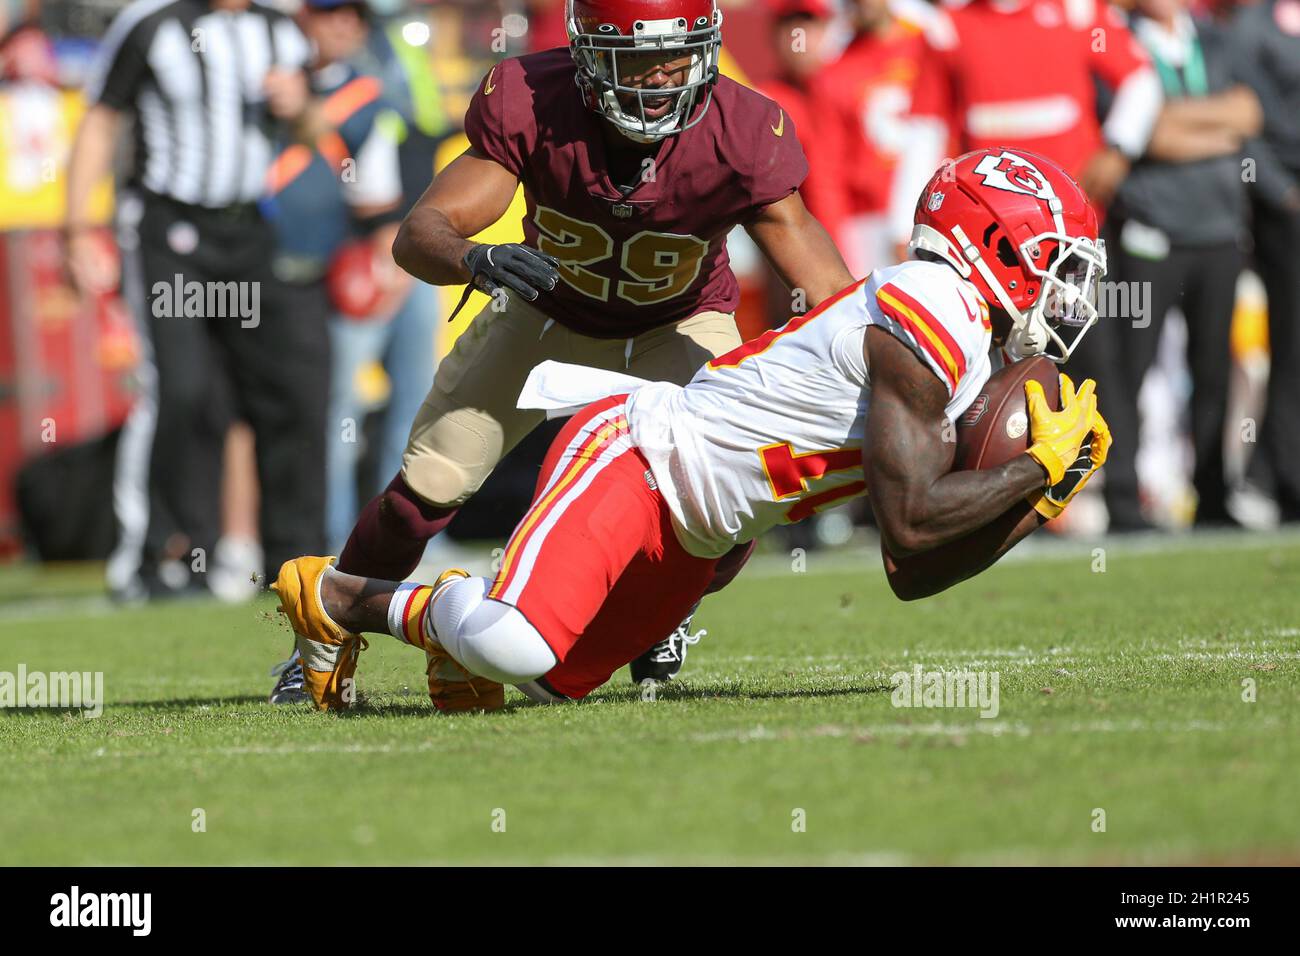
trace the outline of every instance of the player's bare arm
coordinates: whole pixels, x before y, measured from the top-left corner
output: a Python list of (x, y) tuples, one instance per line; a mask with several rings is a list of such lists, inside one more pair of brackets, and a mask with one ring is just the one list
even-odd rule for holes
[(394, 260), (405, 270), (417, 278), (435, 285), (467, 283), (471, 276), (463, 260), (472, 245), (468, 239), (500, 218), (509, 206), (518, 185), (518, 178), (499, 164), (470, 147), (436, 176), (404, 220), (393, 245)]
[(1018, 543), (1045, 523), (1046, 519), (1027, 505), (1021, 506), (1014, 505), (986, 527), (942, 546), (904, 558), (890, 554), (882, 539), (882, 560), (891, 589), (900, 600), (911, 601), (935, 595), (989, 568)]
[(788, 288), (804, 290), (807, 305), (811, 308), (855, 281), (825, 228), (807, 209), (797, 192), (781, 200), (764, 207), (745, 228)]
[(1048, 478), (1043, 467), (1026, 453), (995, 469), (952, 472), (956, 446), (945, 409), (949, 397), (942, 383), (902, 342), (883, 329), (872, 327), (865, 332), (864, 351), (871, 382), (871, 401), (867, 416), (863, 458), (868, 497), (889, 552), (899, 558), (930, 550), (986, 526), (1035, 491), (1043, 488)]
[[(475, 244), (468, 239), (497, 221), (508, 209), (518, 185), (517, 177), (498, 163), (470, 147), (436, 177), (404, 220), (393, 244), (393, 256), (398, 265), (417, 278), (434, 285), (464, 284), (475, 278), (476, 270), (466, 259), (474, 259)], [(536, 298), (535, 290), (518, 288), (515, 282), (497, 280), (530, 298)], [(542, 288), (553, 287), (555, 277), (546, 277)], [(521, 276), (525, 280), (539, 277)]]

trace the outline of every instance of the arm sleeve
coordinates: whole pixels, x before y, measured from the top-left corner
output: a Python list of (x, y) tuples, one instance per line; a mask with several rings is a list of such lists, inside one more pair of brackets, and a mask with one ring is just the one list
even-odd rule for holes
[(1106, 142), (1118, 148), (1128, 157), (1137, 158), (1144, 154), (1163, 105), (1163, 93), (1158, 77), (1153, 69), (1146, 65), (1125, 78), (1118, 88), (1102, 125), (1103, 136)]
[(507, 113), (509, 98), (507, 87), (512, 71), (513, 61), (504, 61), (492, 68), (477, 87), (465, 116), (465, 133), (473, 147), (517, 176), (521, 176), (524, 167), (519, 137), (509, 128)]

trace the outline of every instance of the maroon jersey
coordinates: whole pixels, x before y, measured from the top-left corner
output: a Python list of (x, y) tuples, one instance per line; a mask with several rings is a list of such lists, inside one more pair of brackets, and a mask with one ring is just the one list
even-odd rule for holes
[(730, 267), (725, 239), (731, 228), (795, 191), (807, 175), (807, 163), (791, 120), (769, 99), (724, 77), (718, 80), (707, 113), (700, 123), (653, 146), (634, 189), (626, 196), (611, 179), (601, 117), (585, 109), (575, 82), (575, 67), (565, 47), (502, 61), (492, 69), (474, 94), (464, 123), (471, 145), (521, 178), (526, 197), (525, 242), (560, 259), (562, 280), (553, 292), (542, 294), (536, 305), (561, 324), (588, 336), (626, 338), (707, 310), (734, 312), (739, 300), (738, 285)]

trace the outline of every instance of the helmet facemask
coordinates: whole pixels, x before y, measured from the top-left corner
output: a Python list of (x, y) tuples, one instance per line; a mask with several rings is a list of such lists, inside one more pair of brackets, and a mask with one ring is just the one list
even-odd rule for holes
[[(1106, 271), (1105, 241), (1067, 234), (1057, 214), (1057, 229), (1038, 234), (1022, 242), (1015, 253), (1021, 274), (1034, 276), (1042, 286), (1027, 311), (1016, 303), (1011, 292), (1019, 293), (1013, 279), (1008, 290), (1000, 281), (984, 255), (960, 226), (952, 227), (952, 241), (929, 225), (917, 224), (909, 248), (933, 251), (951, 264), (963, 277), (984, 286), (992, 295), (990, 302), (1006, 310), (1013, 324), (1004, 347), (1013, 361), (1041, 354), (1058, 364), (1066, 362), (1086, 333), (1098, 319), (1097, 301), (1100, 282)], [(1038, 265), (1048, 244), (1056, 248), (1045, 268)], [(1068, 344), (1061, 335), (1075, 330)], [(1011, 257), (1011, 246), (1006, 246), (1006, 257)]]
[[(1041, 286), (1035, 301), (1026, 313), (1015, 307), (1008, 296), (998, 295), (1012, 318), (1013, 326), (1007, 342), (1007, 351), (1015, 359), (1041, 354), (1058, 364), (1066, 362), (1089, 329), (1098, 321), (1098, 295), (1101, 279), (1106, 271), (1105, 241), (1053, 232), (1036, 235), (1020, 245), (1020, 259), (1028, 271), (1039, 279)], [(1038, 267), (1042, 248), (1049, 243), (1056, 245), (1055, 252), (1046, 268)], [(1003, 292), (999, 283), (994, 292)], [(1071, 336), (1068, 344), (1062, 334)]]
[[(583, 32), (572, 16), (571, 6), (568, 24), (571, 52), (577, 67), (577, 81), (590, 104), (625, 136), (640, 143), (652, 143), (690, 128), (703, 118), (712, 97), (712, 86), (717, 77), (721, 40), (721, 12), (717, 12), (711, 22), (702, 17), (691, 25), (683, 18), (636, 21), (634, 36), (622, 36), (612, 24), (600, 24), (594, 32)], [(665, 59), (688, 59), (687, 77), (683, 85), (644, 89), (624, 84), (621, 80), (630, 55), (659, 54)], [(656, 118), (646, 117), (647, 101), (676, 99), (664, 115)], [(630, 98), (634, 105), (629, 113), (619, 97)]]

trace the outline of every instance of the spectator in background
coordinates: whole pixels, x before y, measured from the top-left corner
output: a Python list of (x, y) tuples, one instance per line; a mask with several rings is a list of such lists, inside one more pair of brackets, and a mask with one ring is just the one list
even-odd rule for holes
[[(776, 64), (776, 72), (771, 78), (758, 84), (758, 90), (778, 104), (796, 132), (809, 160), (810, 174), (799, 189), (808, 210), (821, 219), (814, 207), (819, 191), (813, 181), (812, 170), (815, 156), (821, 148), (820, 131), (811, 101), (810, 82), (825, 62), (833, 43), (833, 9), (831, 0), (767, 0), (770, 45)], [(763, 317), (768, 328), (776, 328), (787, 323), (792, 313), (806, 312), (807, 304), (801, 301), (798, 289), (792, 292), (770, 266), (764, 263), (746, 234), (738, 227), (728, 241), (733, 263), (745, 261), (742, 250), (749, 246), (751, 260), (758, 260), (762, 284)], [(742, 336), (758, 333), (741, 326)], [(743, 317), (743, 307), (737, 314)]]
[(815, 148), (809, 148), (811, 171), (804, 190), (810, 207), (837, 242), (854, 276), (865, 276), (871, 269), (894, 262), (895, 245), (887, 220), (896, 163), (908, 144), (906, 124), (924, 45), (923, 22), (933, 19), (933, 9), (924, 3), (898, 4), (885, 0), (849, 0), (849, 12), (855, 33), (839, 57), (821, 68), (812, 84), (812, 97), (817, 105), (818, 126)]
[(526, 52), (534, 52), (567, 45), (568, 37), (565, 21), (566, 0), (525, 0), (523, 5), (528, 19), (528, 28), (526, 36)]
[(0, 0), (0, 81), (7, 83), (32, 83), (50, 87), (58, 85), (57, 67), (52, 44), (39, 25), (39, 3), (35, 0)]
[[(1167, 311), (1177, 304), (1186, 316), (1192, 386), (1191, 419), (1198, 526), (1230, 524), (1223, 453), (1230, 364), (1229, 336), (1249, 214), (1247, 188), (1241, 168), (1242, 146), (1262, 128), (1260, 103), (1249, 89), (1234, 83), (1234, 66), (1225, 30), (1188, 12), (1186, 0), (1139, 0), (1130, 27), (1156, 67), (1166, 100), (1144, 156), (1134, 164), (1111, 207), (1108, 284), (1142, 300), (1141, 313), (1105, 316), (1115, 347), (1109, 359), (1122, 374), (1107, 382), (1106, 412), (1115, 439), (1106, 467), (1105, 494), (1113, 532), (1150, 528), (1140, 510), (1136, 464), (1140, 419), (1137, 398), (1144, 377), (1154, 358)], [(1257, 184), (1280, 198), (1279, 169), (1264, 168)]]
[(68, 272), (84, 292), (116, 284), (116, 276), (106, 276), (88, 215), (92, 188), (108, 173), (118, 133), (127, 114), (137, 118), (135, 166), (117, 202), (124, 294), (141, 322), (152, 354), (142, 370), (143, 387), (119, 443), (114, 493), (120, 528), (118, 547), (108, 565), (109, 588), (120, 597), (142, 596), (167, 583), (161, 567), (179, 571), (182, 587), (192, 571), (204, 570), (219, 529), (221, 452), (230, 415), (216, 415), (224, 391), (256, 432), (262, 533), (268, 567), (323, 546), (323, 439), (308, 426), (320, 422), (318, 386), (327, 369), (322, 322), (295, 310), (271, 265), (275, 235), (258, 208), (277, 130), (305, 117), (307, 43), (290, 18), (249, 0), (135, 0), (118, 15), (102, 42), (87, 85), (88, 110), (81, 122), (69, 162), (66, 223)]
[(1266, 193), (1258, 194), (1254, 209), (1254, 260), (1267, 291), (1270, 356), (1266, 411), (1248, 474), (1251, 482), (1272, 490), (1278, 504), (1280, 518), (1286, 522), (1300, 522), (1300, 374), (1300, 217), (1300, 0), (1263, 0), (1241, 8), (1232, 24), (1237, 69), (1258, 96), (1264, 109), (1263, 143), (1252, 144), (1247, 154), (1259, 162), (1275, 157), (1284, 167), (1286, 179), (1282, 201), (1270, 202)]
[[(1099, 209), (1105, 210), (1132, 162), (1143, 153), (1160, 107), (1160, 86), (1146, 56), (1120, 18), (1103, 0), (972, 0), (967, 4), (937, 10), (926, 32), (926, 44), (908, 126), (907, 147), (900, 157), (890, 214), (893, 237), (902, 244), (909, 238), (916, 198), (945, 155), (957, 155), (977, 148), (1006, 146), (1038, 152), (1055, 161), (1080, 182)], [(1098, 120), (1095, 88), (1098, 81), (1115, 92), (1103, 122)], [(1085, 349), (1095, 336), (1095, 329), (1082, 344)]]
[[(376, 75), (361, 73), (349, 60), (363, 55), (370, 33), (368, 8), (357, 0), (306, 0), (298, 21), (314, 47), (310, 84), (319, 104), (311, 131), (313, 146), (292, 142), (278, 156), (271, 171), (268, 207), (279, 238), (275, 269), (312, 313), (333, 314), (320, 336), (331, 345), (332, 364), (329, 376), (318, 384), (319, 414), (301, 425), (314, 431), (324, 445), (330, 522), (342, 521), (344, 538), (356, 511), (355, 467), (360, 440), (362, 411), (353, 386), (360, 366), (381, 354), (385, 331), (409, 292), (411, 280), (395, 266), (390, 252), (403, 208), (398, 143), (391, 123), (384, 122), (383, 83)], [(272, 672), (278, 677), (270, 702), (291, 703), (304, 698), (301, 667), (296, 652)], [(412, 357), (427, 369), (432, 363), (432, 343), (428, 342), (429, 355)]]
[[(826, 62), (834, 12), (830, 0), (768, 0), (771, 46), (777, 65), (775, 76), (758, 86), (761, 92), (779, 104), (793, 123), (806, 152), (812, 152), (820, 148), (820, 133), (811, 101), (811, 81)], [(806, 180), (801, 192), (810, 209), (816, 215), (809, 192), (810, 182)]]
[[(327, 535), (331, 550), (341, 550), (356, 518), (360, 499), (367, 502), (381, 490), (374, 476), (397, 473), (412, 421), (432, 384), (436, 361), (436, 328), (441, 316), (437, 289), (400, 272), (400, 301), (395, 311), (350, 315), (338, 310), (331, 326), (334, 360), (331, 386), (328, 484)], [(402, 199), (392, 219), (400, 220), (432, 181), (436, 148), (449, 129), (437, 81), (433, 76), (427, 48), (410, 43), (401, 30), (407, 19), (366, 29), (364, 46), (348, 55), (348, 62), (360, 72), (381, 78), (382, 86), (375, 123), (391, 131), (396, 143)], [(339, 441), (342, 423), (353, 422), (359, 430), (363, 407), (358, 386), (358, 373), (380, 361), (391, 386), (380, 424), (371, 483), (359, 489), (358, 462), (361, 443)], [(392, 268), (390, 231), (376, 237), (376, 251), (387, 268)]]

